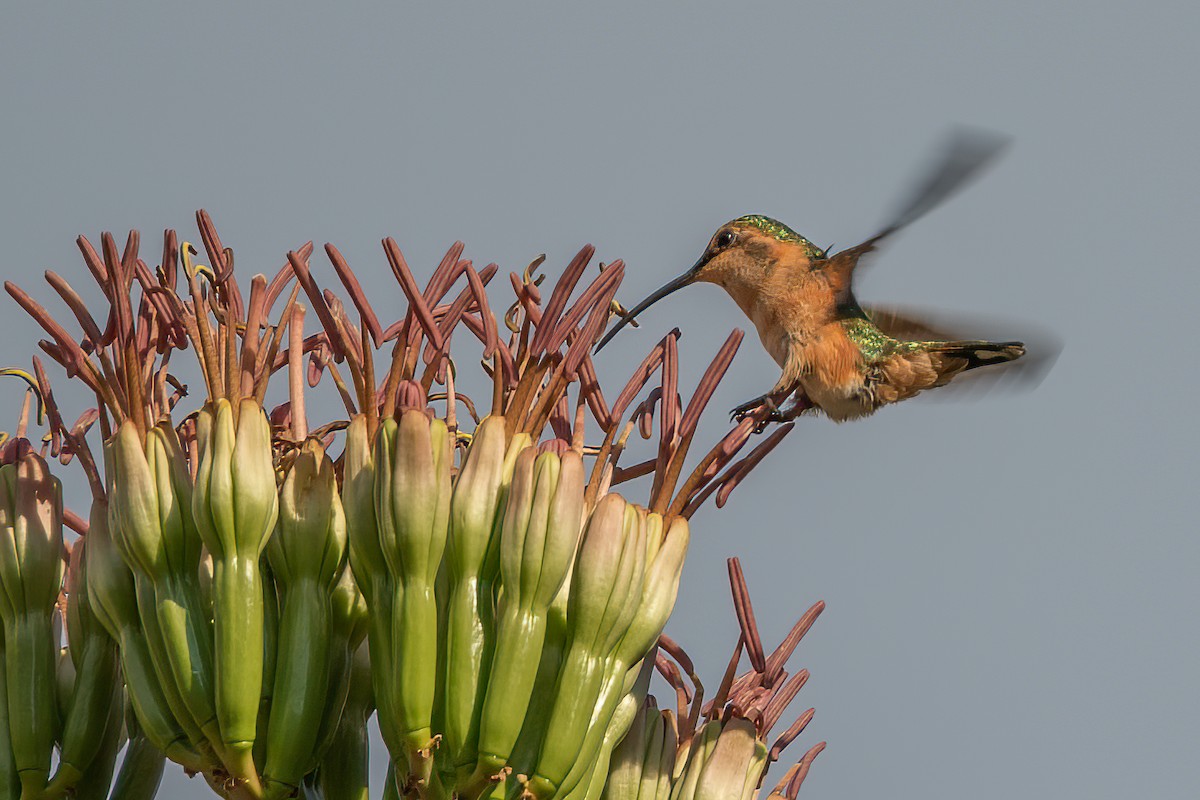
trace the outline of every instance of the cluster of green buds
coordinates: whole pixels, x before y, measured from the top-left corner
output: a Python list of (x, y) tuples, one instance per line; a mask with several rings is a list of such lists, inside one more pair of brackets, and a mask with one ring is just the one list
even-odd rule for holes
[[(229, 798), (367, 798), (367, 720), (374, 714), (391, 762), (384, 796), (416, 798), (564, 798), (637, 797), (616, 789), (632, 736), (645, 743), (652, 724), (646, 701), (650, 676), (674, 647), (661, 633), (674, 606), (694, 513), (714, 494), (717, 505), (792, 428), (785, 424), (756, 440), (766, 410), (737, 422), (705, 455), (690, 452), (701, 416), (743, 338), (733, 330), (685, 404), (679, 386), (678, 330), (658, 341), (610, 404), (590, 352), (615, 313), (624, 264), (612, 262), (584, 281), (594, 250), (581, 249), (544, 299), (541, 257), (509, 278), (515, 297), (505, 313), (493, 313), (487, 290), (498, 266), (476, 270), (456, 242), (421, 288), (393, 239), (382, 243), (405, 310), (392, 324), (382, 324), (354, 273), (335, 246), (323, 248), (346, 298), (316, 282), (311, 242), (292, 252), (272, 280), (256, 274), (245, 293), (210, 218), (196, 216), (209, 265), (195, 264), (196, 250), (167, 230), (158, 268), (139, 258), (140, 236), (131, 232), (123, 250), (105, 233), (99, 252), (82, 236), (78, 246), (109, 307), (96, 316), (64, 279), (45, 276), (82, 331), (73, 336), (26, 292), (9, 282), (5, 287), (50, 336), (39, 345), (96, 404), (67, 426), (40, 358), (29, 375), (50, 423), (40, 456), (27, 444), (7, 449), (3, 570), (7, 737), (0, 741), (0, 797), (51, 798), (107, 791), (119, 743), (129, 740), (113, 797), (152, 796), (167, 758)], [(63, 583), (62, 503), (43, 456), (80, 464), (93, 494), (89, 524), (78, 520), (65, 594), (72, 691), (54, 687), (55, 608)], [(346, 414), (310, 427), (308, 397), (327, 377)], [(191, 351), (204, 396), (191, 412), (181, 408), (190, 391), (171, 356)], [(718, 705), (764, 696), (779, 680), (779, 665), (753, 685), (730, 684)], [(472, 378), (450, 354), (453, 335), (478, 341), (482, 370)], [(731, 741), (742, 717), (721, 711), (703, 727), (720, 723)], [(757, 786), (763, 764), (750, 758), (741, 777)], [(268, 389), (284, 383), (287, 400), (267, 406)], [(684, 752), (693, 740), (676, 729), (672, 752)], [(100, 432), (102, 457), (95, 459), (87, 437)], [(675, 761), (686, 777), (700, 756)], [(648, 455), (630, 465), (621, 459), (641, 449)], [(647, 486), (640, 503), (624, 489)], [(320, 323), (305, 333), (308, 312)]]
[[(88, 525), (63, 509), (62, 487), (44, 456), (26, 437), (32, 393), (28, 393), (15, 437), (0, 433), (0, 618), (3, 623), (3, 652), (0, 661), (0, 798), (62, 797), (69, 793), (82, 798), (106, 797), (119, 750), (127, 734), (124, 727), (125, 693), (118, 666), (116, 645), (100, 621), (102, 615), (88, 585), (89, 548), (81, 538), (68, 547), (64, 535), (64, 524), (83, 532)], [(33, 383), (32, 375), (19, 370), (5, 370), (3, 374), (16, 374)], [(143, 762), (139, 771), (149, 774), (154, 765)], [(65, 629), (66, 645), (59, 647)]]
[(0, 554), (0, 612), (3, 624), (5, 694), (2, 709), (8, 723), (0, 747), (0, 778), (7, 790), (32, 796), (44, 787), (49, 776), (51, 756), (62, 722), (57, 702), (56, 665), (58, 632), (55, 628), (56, 606), (64, 571), (63, 516), (61, 484), (22, 435), (6, 443), (0, 474), (0, 524), (4, 528)]
[[(808, 725), (815, 712), (810, 708), (768, 745), (768, 736), (810, 675), (805, 669), (789, 677), (784, 665), (825, 606), (818, 602), (804, 614), (773, 653), (764, 652), (739, 561), (729, 559), (730, 579), (741, 635), (715, 696), (705, 704), (701, 683), (686, 652), (666, 636), (661, 637), (654, 666), (676, 692), (676, 710), (660, 710), (654, 696), (646, 696), (627, 733), (613, 753), (601, 796), (607, 800), (753, 800), (762, 785), (768, 768)], [(823, 741), (810, 748), (784, 775), (768, 795), (768, 800), (794, 800), (813, 762), (826, 745)], [(749, 658), (751, 669), (740, 675), (735, 674), (744, 652)]]

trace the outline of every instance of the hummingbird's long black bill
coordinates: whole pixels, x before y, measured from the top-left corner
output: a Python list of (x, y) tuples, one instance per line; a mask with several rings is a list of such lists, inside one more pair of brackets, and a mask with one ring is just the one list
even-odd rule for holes
[(648, 296), (626, 313), (618, 323), (610, 329), (602, 339), (596, 345), (593, 352), (599, 352), (618, 332), (638, 315), (659, 300), (680, 289), (693, 283), (696, 279), (696, 274), (702, 263), (702, 261), (686, 272), (672, 280)]

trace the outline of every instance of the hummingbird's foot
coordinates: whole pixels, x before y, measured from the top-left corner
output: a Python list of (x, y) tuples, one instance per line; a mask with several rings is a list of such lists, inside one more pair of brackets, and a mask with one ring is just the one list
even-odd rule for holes
[(786, 410), (781, 410), (777, 394), (768, 393), (753, 399), (736, 407), (731, 413), (731, 421), (740, 422), (749, 417), (755, 417), (757, 422), (753, 432), (757, 434), (764, 432), (771, 423), (787, 420)]
[(781, 405), (778, 394), (768, 393), (740, 405), (731, 411), (731, 419), (738, 422), (765, 409), (767, 413), (762, 416), (754, 430), (755, 435), (764, 432), (770, 424), (790, 422), (803, 413), (815, 407), (807, 397), (800, 394), (792, 395), (790, 400)]
[(778, 407), (772, 395), (773, 394), (767, 393), (754, 398), (735, 407), (730, 413), (731, 422), (739, 422), (752, 413), (766, 406), (770, 409), (771, 414), (778, 412)]

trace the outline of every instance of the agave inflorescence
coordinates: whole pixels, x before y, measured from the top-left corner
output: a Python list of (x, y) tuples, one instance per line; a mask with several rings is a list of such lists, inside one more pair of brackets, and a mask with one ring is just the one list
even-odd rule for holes
[[(715, 696), (705, 704), (702, 684), (686, 652), (667, 636), (661, 636), (653, 665), (676, 692), (676, 710), (659, 710), (655, 697), (646, 695), (626, 736), (613, 751), (601, 797), (685, 800), (711, 800), (753, 797), (769, 767), (812, 720), (814, 709), (808, 709), (768, 746), (767, 736), (810, 676), (806, 669), (790, 677), (783, 667), (825, 606), (817, 602), (800, 618), (778, 648), (768, 655), (764, 652), (739, 560), (729, 559), (729, 574), (741, 635)], [(779, 781), (768, 797), (794, 800), (813, 760), (825, 746), (824, 742), (814, 745)], [(736, 670), (744, 652), (750, 658), (751, 670), (736, 677)]]
[[(116, 782), (130, 791), (156, 787), (164, 754), (228, 797), (366, 797), (366, 721), (373, 709), (393, 766), (385, 793), (405, 797), (627, 798), (634, 734), (679, 769), (680, 798), (730, 796), (715, 788), (732, 780), (749, 797), (776, 750), (760, 753), (761, 739), (799, 685), (779, 677), (790, 650), (759, 665), (743, 619), (743, 637), (759, 676), (725, 682), (700, 731), (679, 719), (670, 735), (643, 703), (653, 666), (676, 678), (661, 653), (685, 656), (660, 634), (674, 604), (694, 512), (715, 492), (717, 505), (792, 427), (780, 426), (742, 456), (763, 418), (742, 419), (707, 453), (687, 464), (700, 417), (741, 342), (741, 331), (731, 333), (685, 405), (679, 392), (678, 330), (660, 340), (609, 404), (590, 354), (613, 313), (624, 264), (613, 261), (577, 293), (594, 251), (583, 248), (544, 298), (539, 260), (509, 278), (516, 299), (504, 314), (494, 314), (486, 291), (497, 265), (477, 270), (454, 245), (421, 289), (394, 240), (384, 240), (384, 252), (405, 301), (403, 316), (385, 326), (338, 249), (324, 246), (348, 303), (314, 278), (311, 242), (291, 253), (272, 281), (258, 274), (245, 294), (210, 218), (200, 211), (197, 222), (210, 266), (194, 264), (195, 249), (166, 231), (160, 265), (152, 270), (139, 256), (139, 236), (132, 232), (122, 252), (107, 233), (98, 252), (81, 236), (78, 246), (108, 305), (103, 326), (69, 285), (51, 272), (46, 278), (83, 329), (78, 340), (18, 286), (5, 287), (51, 336), (39, 346), (95, 397), (96, 405), (67, 427), (39, 358), (32, 374), (51, 421), (46, 453), (82, 464), (93, 495), (90, 528), (75, 547), (67, 600), (70, 655), (95, 710), (90, 716), (71, 707), (60, 724), (53, 688), (38, 682), (37, 708), (13, 709), (12, 664), (53, 657), (52, 608), (39, 606), (39, 649), (8, 660), (8, 743), (0, 736), (0, 782), (29, 798), (79, 792), (92, 762), (113, 766), (116, 748), (67, 746), (67, 732), (87, 725), (116, 740), (122, 679), (88, 664), (119, 663), (131, 706), (123, 727), (131, 743)], [(479, 340), (487, 401), (472, 400), (449, 347), (456, 334)], [(310, 427), (305, 395), (327, 375), (345, 409), (345, 417)], [(171, 363), (175, 350), (193, 351), (204, 393), (199, 407), (183, 415), (188, 390)], [(63, 557), (51, 540), (40, 578), (53, 607)], [(658, 441), (652, 456), (630, 466), (620, 463), (635, 430)], [(49, 487), (45, 464), (26, 442), (14, 470), (33, 469)], [(287, 402), (267, 409), (268, 386), (279, 371), (286, 376)], [(645, 476), (650, 488), (643, 505), (621, 494), (617, 487)], [(104, 457), (95, 460), (86, 437), (99, 428)], [(47, 773), (56, 741), (64, 759), (52, 781)], [(18, 492), (5, 519), (30, 512)], [(38, 722), (27, 736), (14, 713)], [(320, 323), (306, 335), (307, 311)]]

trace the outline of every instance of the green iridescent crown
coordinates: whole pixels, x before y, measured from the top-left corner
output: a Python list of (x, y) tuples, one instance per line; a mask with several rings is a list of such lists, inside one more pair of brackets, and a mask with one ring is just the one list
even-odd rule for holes
[(753, 227), (774, 238), (779, 241), (796, 243), (802, 245), (806, 250), (810, 258), (817, 259), (825, 258), (825, 251), (818, 247), (809, 240), (778, 220), (760, 214), (744, 215), (736, 219), (734, 223)]

